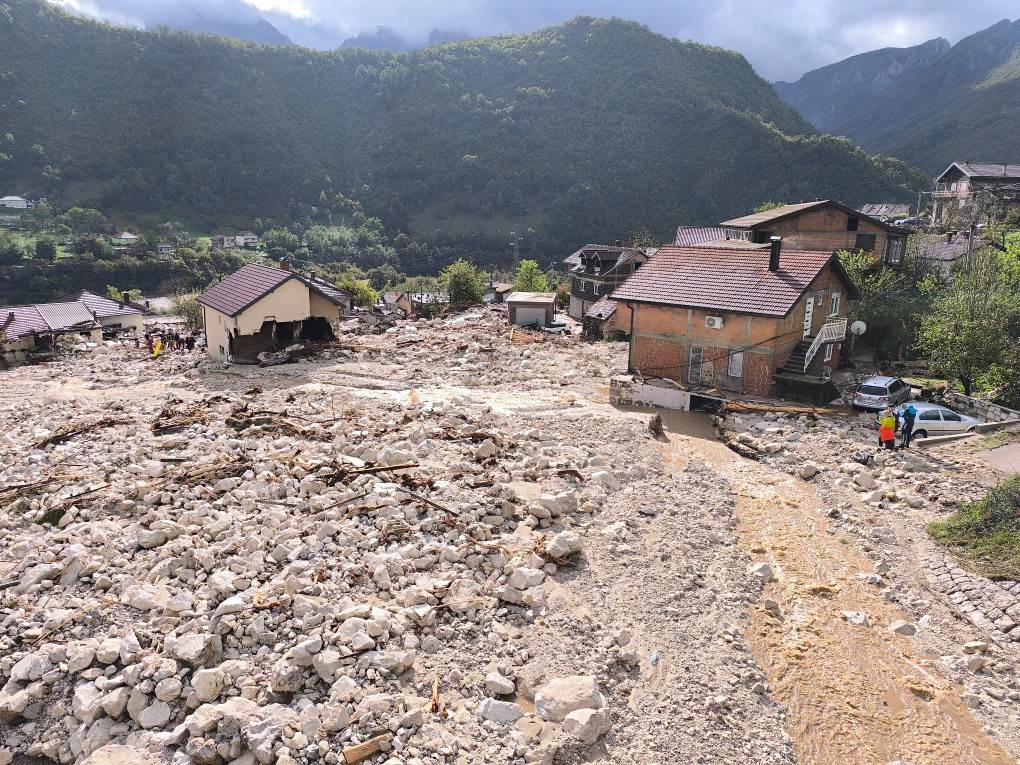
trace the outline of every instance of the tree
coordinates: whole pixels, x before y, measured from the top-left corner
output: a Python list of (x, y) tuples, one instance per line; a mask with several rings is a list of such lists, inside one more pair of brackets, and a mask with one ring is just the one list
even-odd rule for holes
[(646, 226), (643, 225), (632, 233), (630, 243), (632, 247), (640, 248), (651, 247), (657, 247), (659, 243), (655, 236)]
[(514, 286), (515, 290), (525, 292), (547, 292), (549, 288), (547, 280), (544, 273), (540, 268), (537, 262), (533, 260), (522, 260), (516, 273)]
[(67, 225), (74, 234), (100, 234), (108, 231), (109, 225), (103, 213), (94, 209), (74, 206), (55, 218), (57, 223)]
[(477, 269), (473, 263), (464, 259), (460, 259), (443, 269), (441, 280), (446, 284), (451, 307), (462, 307), (481, 302), (484, 296), (484, 287)]
[(781, 201), (775, 201), (771, 199), (768, 199), (755, 207), (753, 213), (759, 213), (766, 212), (786, 205), (786, 203)]
[(76, 253), (83, 254), (87, 253), (93, 255), (96, 259), (103, 260), (111, 260), (114, 256), (114, 252), (112, 247), (105, 237), (98, 236), (93, 234), (89, 234), (79, 237), (75, 242), (74, 248)]
[(369, 284), (364, 281), (356, 279), (349, 275), (341, 278), (338, 283), (339, 287), (351, 294), (355, 306), (369, 308), (375, 305), (379, 299), (379, 294)]
[(24, 250), (20, 243), (12, 236), (6, 232), (0, 231), (0, 265), (7, 266), (18, 265), (24, 260)]
[(106, 290), (107, 296), (112, 300), (119, 302), (139, 301), (143, 296), (142, 290), (135, 288), (126, 290), (122, 290), (112, 285), (107, 285)]
[(34, 247), (34, 257), (38, 260), (51, 263), (56, 259), (57, 253), (57, 242), (52, 238), (44, 237), (36, 240)]
[(184, 294), (176, 294), (171, 299), (171, 303), (173, 314), (184, 318), (187, 328), (191, 331), (197, 331), (202, 329), (203, 325), (203, 313), (202, 306), (194, 295)]
[(958, 270), (953, 276), (947, 290), (935, 300), (930, 313), (922, 320), (918, 346), (932, 369), (950, 379), (958, 380), (967, 395), (971, 394), (979, 377), (1004, 360), (1012, 342), (1020, 314), (1020, 305), (1016, 292), (1011, 288), (1008, 269), (994, 250), (986, 249), (975, 253), (972, 267)]

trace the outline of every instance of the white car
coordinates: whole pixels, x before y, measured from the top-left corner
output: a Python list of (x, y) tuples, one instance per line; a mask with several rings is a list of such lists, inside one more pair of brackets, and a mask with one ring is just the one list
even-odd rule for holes
[(912, 436), (916, 438), (956, 434), (973, 431), (976, 426), (982, 424), (980, 420), (954, 412), (946, 407), (937, 404), (922, 402), (911, 402), (917, 412), (915, 419)]

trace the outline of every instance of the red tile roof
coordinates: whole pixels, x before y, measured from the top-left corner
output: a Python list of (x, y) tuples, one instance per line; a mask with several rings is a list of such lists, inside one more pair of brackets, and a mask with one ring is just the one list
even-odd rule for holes
[(825, 266), (830, 263), (847, 284), (848, 293), (857, 293), (832, 252), (795, 250), (784, 250), (781, 254), (779, 271), (768, 271), (769, 250), (736, 250), (731, 248), (662, 246), (652, 259), (611, 294), (612, 300), (648, 303), (777, 317), (786, 316)]
[(207, 290), (197, 298), (200, 303), (229, 316), (235, 316), (295, 276), (293, 272), (256, 264), (248, 264)]

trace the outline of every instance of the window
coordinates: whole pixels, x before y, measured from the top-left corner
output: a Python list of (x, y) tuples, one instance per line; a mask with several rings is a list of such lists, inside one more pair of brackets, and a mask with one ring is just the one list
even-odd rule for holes
[(825, 345), (824, 361), (829, 362), (832, 360), (834, 351), (834, 344), (829, 343)]
[(728, 371), (728, 376), (736, 378), (741, 378), (743, 374), (743, 366), (744, 356), (743, 351), (729, 354)]
[(690, 349), (690, 355), (688, 367), (688, 381), (692, 383), (700, 384), (701, 380), (701, 369), (703, 361), (704, 348), (693, 346)]
[(887, 265), (896, 266), (902, 265), (905, 246), (905, 240), (900, 237), (887, 239), (885, 261)]
[(874, 250), (876, 241), (876, 234), (864, 234), (858, 233), (856, 236), (856, 243), (855, 247), (857, 250), (872, 251)]
[(859, 227), (859, 217), (848, 217), (847, 221), (846, 230), (849, 231), (857, 231)]
[(830, 317), (838, 316), (841, 305), (841, 292), (835, 292), (831, 294), (830, 313)]
[(961, 416), (954, 412), (947, 410), (939, 410), (942, 416), (943, 420), (950, 422), (961, 422), (962, 420)]
[(953, 192), (957, 191), (958, 186), (958, 182), (957, 181), (953, 181), (950, 185), (950, 191)]
[(936, 421), (940, 420), (938, 410), (929, 410), (921, 413), (918, 419), (925, 421)]
[(600, 285), (596, 283), (593, 283), (592, 288), (593, 294), (595, 295), (599, 295), (600, 291)]

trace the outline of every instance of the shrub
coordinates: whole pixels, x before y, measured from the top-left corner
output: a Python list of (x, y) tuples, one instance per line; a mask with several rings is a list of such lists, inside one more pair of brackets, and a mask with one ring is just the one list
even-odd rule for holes
[(1004, 481), (990, 490), (984, 498), (970, 503), (948, 519), (930, 524), (929, 533), (940, 544), (953, 548), (983, 574), (992, 577), (1020, 578), (1020, 475)]

